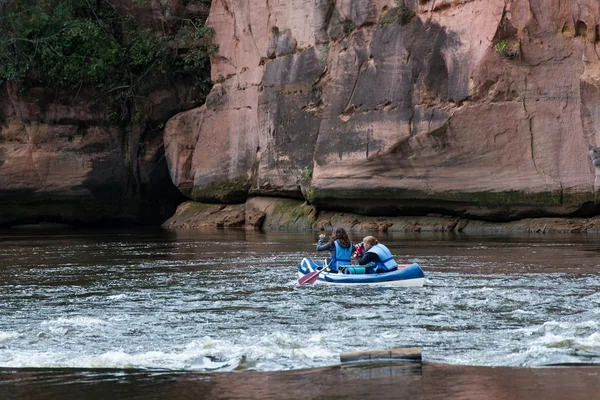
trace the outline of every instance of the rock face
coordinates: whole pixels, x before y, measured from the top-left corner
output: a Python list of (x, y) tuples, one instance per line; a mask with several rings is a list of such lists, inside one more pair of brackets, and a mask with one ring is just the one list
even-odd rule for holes
[(305, 230), (312, 229), (316, 214), (316, 209), (298, 200), (269, 197), (255, 197), (243, 204), (228, 205), (204, 203), (189, 201), (182, 204), (178, 207), (176, 213), (163, 224), (163, 228), (176, 229), (221, 228), (244, 228), (248, 230), (266, 229), (271, 230)]
[(600, 61), (596, 53), (599, 6), (595, 0), (551, 2), (540, 0), (411, 0), (397, 2), (392, 0), (274, 0), (219, 0), (212, 3), (208, 24), (215, 28), (219, 52), (213, 59), (212, 76), (216, 84), (203, 107), (175, 117), (165, 127), (165, 145), (170, 174), (182, 192), (196, 201), (241, 202), (247, 197), (263, 195), (305, 198), (318, 207), (379, 215), (443, 213), (494, 220), (511, 220), (527, 216), (592, 215), (596, 214), (598, 185), (587, 145), (600, 145)]
[[(17, 94), (14, 87), (5, 84), (4, 96), (0, 96), (0, 215), (0, 226), (45, 222), (55, 222), (75, 224), (125, 224), (130, 223), (159, 224), (171, 215), (182, 200), (182, 196), (171, 182), (164, 158), (162, 129), (144, 129), (142, 125), (123, 127), (113, 126), (105, 121), (106, 105), (93, 104), (80, 92), (79, 98), (73, 93), (51, 94), (45, 89), (33, 89), (24, 94)], [(162, 94), (155, 97), (165, 102), (169, 96)], [(182, 105), (170, 104), (176, 109)], [(152, 101), (146, 104), (152, 108)]]
[[(89, 92), (85, 87), (78, 90), (57, 90), (39, 87), (27, 89), (15, 87), (9, 83), (0, 84), (0, 227), (50, 222), (84, 225), (160, 224), (173, 214), (178, 206), (185, 198), (173, 184), (168, 171), (164, 155), (163, 136), (163, 124), (173, 115), (197, 105), (193, 90), (181, 81), (173, 81), (168, 88), (156, 84), (136, 106), (141, 118), (124, 123), (108, 119), (111, 102), (110, 98), (99, 101), (96, 93)], [(158, 26), (165, 21), (165, 14), (157, 12), (157, 4), (142, 4), (129, 0), (114, 2), (116, 7), (135, 12), (141, 26)], [(170, 12), (182, 12), (183, 2), (174, 1)]]
[(180, 205), (177, 209), (176, 213), (167, 220), (163, 225), (165, 228), (174, 229), (228, 228), (238, 228), (244, 226), (246, 218), (245, 209), (243, 205), (231, 205), (227, 206), (223, 205), (205, 204), (188, 201)]
[(389, 232), (447, 232), (479, 234), (484, 233), (583, 233), (596, 234), (600, 233), (600, 216), (588, 218), (532, 218), (503, 222), (493, 222), (436, 214), (430, 214), (422, 216), (368, 216), (342, 212), (324, 211), (318, 212), (315, 207), (299, 200), (270, 197), (253, 197), (244, 204), (226, 205), (222, 204), (218, 205), (188, 201), (179, 206), (176, 213), (162, 225), (166, 229), (244, 228), (250, 230), (258, 229), (273, 230), (311, 230), (320, 232), (331, 232), (339, 226), (352, 233), (352, 240), (360, 240), (369, 233), (377, 236)]

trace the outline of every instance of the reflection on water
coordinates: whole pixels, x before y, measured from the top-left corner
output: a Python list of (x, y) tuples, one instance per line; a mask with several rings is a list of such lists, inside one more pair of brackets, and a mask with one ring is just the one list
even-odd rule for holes
[[(82, 368), (89, 372), (71, 375), (77, 380), (89, 376), (111, 381), (109, 369), (123, 369), (124, 379), (180, 381), (182, 374), (165, 372), (285, 371), (338, 365), (340, 353), (408, 346), (422, 347), (425, 362), (475, 366), (526, 367), (585, 363), (600, 364), (600, 336), (598, 325), (600, 308), (599, 237), (583, 235), (548, 235), (478, 236), (458, 234), (392, 234), (380, 236), (400, 262), (418, 262), (428, 277), (424, 288), (297, 286), (296, 267), (302, 257), (323, 257), (315, 252), (316, 232), (168, 232), (160, 230), (87, 232), (72, 230), (54, 231), (1, 231), (0, 306), (0, 368), (52, 368), (48, 370), (5, 372), (3, 376), (56, 377), (63, 368)], [(282, 373), (267, 376), (302, 376), (313, 372)], [(205, 378), (214, 385), (224, 377)], [(360, 241), (362, 234), (350, 237)], [(143, 369), (155, 372), (131, 372)]]
[(424, 363), (420, 369), (406, 373), (373, 375), (348, 374), (340, 367), (274, 372), (215, 373), (207, 374), (186, 372), (174, 373), (138, 371), (82, 370), (20, 370), (14, 371), (0, 370), (0, 396), (6, 400), (17, 399), (60, 400), (83, 399), (152, 399), (156, 398), (208, 400), (231, 399), (383, 399), (443, 400), (456, 399), (528, 400), (539, 399), (555, 400), (574, 399), (595, 399), (600, 391), (600, 367), (539, 368), (472, 367)]

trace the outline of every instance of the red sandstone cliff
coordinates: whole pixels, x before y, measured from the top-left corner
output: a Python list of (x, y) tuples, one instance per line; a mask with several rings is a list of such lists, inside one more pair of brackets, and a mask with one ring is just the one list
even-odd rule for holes
[[(365, 0), (269, 1), (213, 0), (209, 20), (221, 50), (212, 59), (212, 80), (217, 83), (201, 108), (184, 82), (155, 89), (143, 102), (143, 121), (118, 126), (106, 122), (107, 103), (95, 102), (83, 92), (59, 92), (38, 88), (24, 93), (9, 85), (0, 86), (0, 226), (41, 221), (92, 223), (107, 221), (159, 222), (171, 214), (181, 199), (179, 192), (194, 200), (234, 203), (259, 195), (305, 198), (318, 207), (384, 215), (437, 212), (494, 219), (547, 215), (593, 215), (597, 210), (595, 171), (588, 154), (588, 144), (599, 145), (600, 57), (597, 53), (599, 5), (591, 0), (558, 1), (524, 0)], [(169, 19), (156, 1), (141, 5), (125, 0), (114, 3), (123, 9), (135, 10), (137, 21), (157, 29)], [(177, 13), (194, 3), (172, 0), (168, 13)], [(162, 123), (168, 120), (164, 134), (164, 155)]]
[[(156, 84), (143, 99), (136, 99), (140, 119), (125, 121), (114, 121), (108, 118), (110, 108), (115, 105), (110, 96), (101, 96), (84, 87), (77, 90), (51, 89), (44, 87), (22, 88), (10, 83), (0, 85), (0, 227), (31, 223), (48, 222), (79, 224), (160, 224), (174, 213), (176, 208), (184, 198), (173, 184), (168, 172), (164, 156), (163, 137), (163, 126), (172, 115), (199, 105), (193, 90), (183, 81), (172, 82), (169, 86)], [(205, 12), (197, 9), (187, 11), (181, 1), (174, 1), (167, 13), (159, 11), (157, 2), (137, 3), (130, 0), (112, 2), (124, 12), (132, 12), (141, 26), (157, 29), (169, 21), (169, 15)]]
[(213, 0), (208, 23), (215, 28), (220, 51), (211, 64), (215, 85), (204, 106), (172, 117), (165, 130), (166, 155), (172, 179), (182, 192), (194, 200), (236, 202), (255, 195), (304, 196), (317, 206), (377, 214), (442, 212), (495, 219), (507, 219), (540, 215), (595, 214), (595, 172), (588, 154), (588, 144), (600, 144), (600, 57), (597, 52), (599, 7), (596, 1), (498, 0), (413, 0), (399, 3), (393, 0), (316, 0), (270, 1)]

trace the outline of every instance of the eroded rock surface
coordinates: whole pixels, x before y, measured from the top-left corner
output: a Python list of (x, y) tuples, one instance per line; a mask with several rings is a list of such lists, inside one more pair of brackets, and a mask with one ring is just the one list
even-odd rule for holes
[[(221, 0), (213, 2), (208, 23), (215, 28), (220, 53), (213, 59), (212, 74), (216, 84), (203, 110), (189, 113), (183, 126), (178, 115), (165, 130), (170, 172), (179, 188), (192, 199), (231, 202), (263, 194), (305, 198), (318, 207), (379, 215), (442, 213), (493, 220), (512, 220), (527, 216), (594, 215), (597, 209), (595, 173), (587, 148), (600, 144), (600, 62), (596, 54), (598, 3), (591, 0), (547, 3), (541, 0), (394, 1), (390, 0), (332, 1), (264, 1)], [(181, 143), (180, 137), (187, 137), (187, 144), (176, 150), (167, 143)]]
[(585, 233), (596, 234), (600, 233), (600, 217), (582, 218), (530, 218), (505, 222), (493, 222), (436, 214), (431, 214), (420, 216), (368, 216), (352, 213), (328, 211), (318, 211), (316, 207), (299, 200), (264, 197), (255, 197), (242, 204), (220, 205), (201, 203), (191, 201), (183, 203), (169, 220), (164, 223), (163, 227), (171, 229), (242, 228), (250, 230), (262, 229), (269, 230), (287, 230), (331, 232), (338, 227), (344, 227), (355, 238), (364, 236), (368, 233), (377, 235), (389, 232), (447, 232), (480, 234), (485, 233), (536, 233), (541, 234), (564, 233)]
[[(143, 99), (137, 98), (135, 110), (123, 101), (85, 87), (76, 90), (35, 86), (16, 87), (8, 82), (0, 85), (0, 227), (51, 222), (82, 225), (160, 224), (173, 214), (177, 207), (185, 198), (173, 184), (165, 159), (163, 141), (163, 125), (171, 116), (198, 105), (194, 91), (183, 79), (174, 80), (167, 85), (158, 82), (146, 92)], [(116, 7), (133, 12), (141, 25), (157, 28), (167, 22), (168, 16), (157, 9), (159, 4), (124, 0), (110, 3)], [(111, 111), (126, 108), (133, 117), (128, 121), (110, 119)], [(183, 13), (185, 7), (181, 1), (175, 1), (169, 13)]]
[[(78, 100), (70, 93), (56, 96), (43, 89), (33, 89), (24, 94), (17, 94), (12, 85), (4, 85), (4, 96), (0, 97), (0, 215), (0, 226), (41, 222), (54, 222), (78, 224), (125, 224), (129, 223), (158, 224), (170, 217), (183, 197), (171, 181), (164, 156), (162, 129), (146, 129), (141, 126), (122, 127), (105, 123), (106, 105), (92, 103), (84, 97)], [(179, 103), (174, 110), (184, 108)]]

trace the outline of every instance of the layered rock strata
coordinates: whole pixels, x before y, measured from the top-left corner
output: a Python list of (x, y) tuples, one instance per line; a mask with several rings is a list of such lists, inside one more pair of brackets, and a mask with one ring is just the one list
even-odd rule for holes
[(166, 156), (174, 183), (190, 200), (239, 203), (250, 197), (264, 195), (306, 199), (318, 208), (376, 215), (392, 215), (440, 213), (487, 220), (514, 220), (529, 216), (591, 216), (597, 212), (597, 183), (587, 147), (599, 145), (600, 63), (597, 50), (599, 4), (591, 0), (575, 0), (568, 2), (533, 0), (422, 0), (418, 1), (368, 0), (266, 1), (214, 0), (208, 22), (215, 29), (220, 51), (211, 64), (215, 85), (204, 106), (173, 117), (165, 129)]
[(343, 227), (355, 237), (369, 233), (375, 234), (399, 232), (447, 232), (476, 234), (493, 233), (523, 233), (556, 234), (563, 233), (600, 234), (600, 216), (585, 218), (527, 218), (519, 220), (503, 222), (493, 222), (436, 214), (417, 216), (368, 216), (351, 213), (328, 211), (318, 211), (316, 207), (299, 200), (265, 197), (254, 197), (244, 204), (226, 205), (208, 204), (189, 201), (182, 204), (174, 215), (162, 225), (169, 229), (195, 229), (240, 228), (250, 230), (307, 230), (331, 232), (338, 227)]
[[(185, 198), (173, 184), (168, 171), (164, 155), (163, 128), (166, 121), (173, 115), (198, 105), (193, 89), (181, 80), (172, 82), (167, 88), (164, 84), (155, 84), (143, 98), (136, 98), (136, 112), (140, 117), (126, 121), (115, 121), (110, 118), (112, 108), (124, 106), (109, 96), (99, 96), (98, 92), (84, 86), (75, 90), (34, 86), (18, 87), (10, 83), (0, 84), (0, 227), (48, 222), (90, 226), (95, 225), (124, 225), (135, 224), (158, 225), (170, 217)], [(134, 14), (141, 26), (159, 27), (168, 22), (164, 13), (159, 13), (157, 4), (134, 2), (130, 0), (115, 1), (113, 5)], [(177, 1), (170, 10), (170, 14), (185, 13), (183, 2)]]

